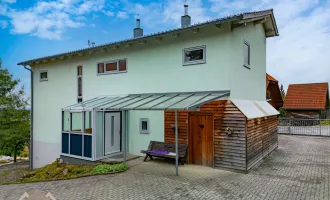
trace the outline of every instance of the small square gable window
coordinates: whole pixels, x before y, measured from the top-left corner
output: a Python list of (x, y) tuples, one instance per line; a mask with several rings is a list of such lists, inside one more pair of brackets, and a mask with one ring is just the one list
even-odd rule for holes
[(145, 118), (141, 118), (140, 121), (140, 132), (144, 134), (149, 134), (150, 130), (149, 119)]
[(201, 47), (197, 47), (187, 48), (183, 50), (183, 65), (201, 64), (205, 63), (206, 61), (206, 47), (204, 46), (199, 46)]
[(40, 71), (40, 81), (48, 81), (48, 71), (42, 70), (44, 71)]

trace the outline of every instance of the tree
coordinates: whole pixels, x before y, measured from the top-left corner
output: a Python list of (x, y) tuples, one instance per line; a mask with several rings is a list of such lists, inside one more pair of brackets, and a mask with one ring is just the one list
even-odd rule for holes
[(285, 93), (282, 83), (280, 89), (280, 90), (283, 101), (285, 100), (286, 93)]
[(0, 153), (14, 156), (14, 162), (16, 162), (17, 154), (22, 151), (29, 141), (30, 131), (30, 112), (27, 108), (28, 102), (24, 95), (24, 87), (18, 88), (18, 84), (20, 83), (20, 79), (14, 79), (7, 69), (2, 68), (2, 63), (0, 59)]

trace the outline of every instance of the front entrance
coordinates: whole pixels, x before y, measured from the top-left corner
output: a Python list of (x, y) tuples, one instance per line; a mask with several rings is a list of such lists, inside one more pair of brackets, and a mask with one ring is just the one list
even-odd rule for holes
[(189, 163), (194, 164), (213, 167), (213, 116), (211, 115), (195, 113), (191, 113), (189, 119)]
[(121, 132), (121, 114), (118, 112), (105, 112), (105, 116), (104, 139), (104, 155), (107, 155), (115, 153), (120, 152)]

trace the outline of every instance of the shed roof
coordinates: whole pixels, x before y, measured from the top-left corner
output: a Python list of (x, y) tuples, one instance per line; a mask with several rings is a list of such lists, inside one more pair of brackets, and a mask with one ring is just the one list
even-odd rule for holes
[(289, 85), (287, 93), (285, 99), (284, 103), (283, 108), (288, 109), (325, 109), (327, 102), (325, 102), (329, 99), (328, 94), (328, 83), (311, 83), (307, 84), (293, 84)]
[(260, 101), (242, 100), (232, 100), (233, 104), (249, 119), (264, 117), (277, 115), (280, 114), (276, 109), (267, 102), (265, 101)]
[(95, 109), (104, 110), (197, 110), (203, 105), (209, 102), (220, 99), (223, 97), (226, 97), (230, 95), (230, 91), (226, 90), (226, 91), (187, 92), (169, 93), (163, 93), (141, 94), (134, 94), (114, 96), (106, 96), (98, 97), (76, 104), (63, 108), (63, 110), (78, 111), (91, 110)]
[(47, 60), (51, 60), (57, 58), (63, 59), (66, 56), (70, 58), (73, 56), (78, 55), (82, 53), (91, 51), (96, 50), (101, 50), (108, 47), (125, 44), (129, 44), (135, 42), (140, 42), (152, 38), (166, 35), (167, 34), (173, 34), (182, 32), (188, 30), (192, 29), (199, 28), (210, 25), (216, 25), (227, 22), (235, 22), (243, 24), (247, 22), (253, 22), (259, 20), (265, 20), (265, 25), (266, 37), (271, 37), (279, 35), (278, 30), (273, 12), (273, 8), (268, 10), (266, 10), (251, 12), (247, 12), (215, 19), (199, 23), (182, 28), (178, 28), (164, 31), (147, 35), (140, 37), (127, 39), (113, 42), (96, 46), (95, 47), (85, 48), (68, 52), (53, 55), (39, 58), (25, 61), (18, 63), (18, 65), (22, 65), (24, 66), (33, 64), (36, 62), (47, 62)]

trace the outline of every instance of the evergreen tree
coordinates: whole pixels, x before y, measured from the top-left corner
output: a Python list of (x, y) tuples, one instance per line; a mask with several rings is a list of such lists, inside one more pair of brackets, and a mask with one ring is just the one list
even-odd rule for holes
[(280, 89), (280, 90), (283, 101), (285, 100), (286, 93), (285, 93), (282, 83)]

